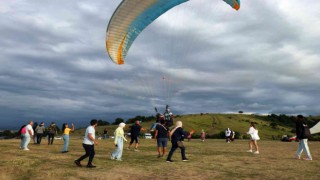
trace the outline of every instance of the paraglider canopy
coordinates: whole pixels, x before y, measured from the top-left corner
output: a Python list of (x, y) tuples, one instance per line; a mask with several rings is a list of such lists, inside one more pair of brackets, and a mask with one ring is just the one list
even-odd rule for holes
[[(133, 42), (140, 33), (150, 24), (156, 19), (170, 9), (182, 3), (189, 1), (189, 0), (129, 0), (123, 0), (117, 8), (113, 14), (110, 20), (107, 28), (106, 37), (106, 49), (112, 61), (117, 64), (124, 64), (125, 58), (129, 49)], [(222, 0), (236, 10), (240, 9), (240, 0)], [(211, 1), (207, 2), (210, 3)]]

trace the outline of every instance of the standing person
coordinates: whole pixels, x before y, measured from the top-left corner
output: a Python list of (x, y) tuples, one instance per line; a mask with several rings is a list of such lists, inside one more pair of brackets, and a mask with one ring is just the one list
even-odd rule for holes
[(97, 167), (93, 165), (92, 162), (95, 155), (94, 145), (98, 145), (98, 143), (95, 139), (95, 127), (97, 126), (98, 122), (96, 119), (92, 119), (90, 123), (90, 127), (89, 125), (86, 130), (85, 135), (83, 142), (83, 147), (85, 150), (85, 154), (78, 159), (73, 162), (79, 167), (82, 167), (81, 162), (84, 159), (88, 157), (89, 157), (87, 168), (93, 168)]
[(228, 127), (225, 132), (226, 140), (227, 143), (230, 143), (231, 139), (231, 131)]
[(117, 159), (115, 160), (119, 161), (122, 161), (123, 143), (123, 141), (127, 141), (125, 137), (124, 136), (124, 132), (123, 128), (124, 128), (126, 124), (124, 123), (120, 123), (118, 127), (115, 131), (114, 134), (115, 138), (114, 143), (116, 147), (116, 148), (111, 154), (111, 160)]
[(18, 132), (20, 135), (21, 141), (20, 145), (20, 149), (23, 149), (24, 143), (26, 140), (25, 133), (26, 135), (26, 125), (22, 125), (24, 126), (21, 126), (20, 130)]
[[(155, 139), (157, 142), (158, 158), (163, 157), (165, 155), (167, 147), (168, 139), (170, 137), (170, 133), (169, 128), (165, 126), (165, 121), (166, 120), (162, 119), (160, 120), (160, 124), (156, 126), (155, 137)], [(162, 149), (162, 155), (161, 152), (161, 147)]]
[(50, 145), (52, 145), (54, 140), (54, 137), (57, 132), (57, 128), (54, 122), (52, 122), (48, 128), (48, 145), (52, 144)]
[[(37, 121), (36, 123), (35, 121), (32, 126), (34, 132), (37, 132), (35, 130), (38, 125)], [(34, 144), (37, 144), (37, 134), (35, 133), (33, 137)]]
[[(206, 137), (206, 133), (205, 133), (204, 129), (202, 129), (201, 134), (201, 138), (202, 142), (204, 142)], [(191, 136), (191, 135), (190, 134), (190, 136)]]
[(302, 159), (306, 160), (312, 160), (312, 158), (311, 154), (309, 150), (308, 143), (308, 136), (310, 135), (307, 128), (309, 128), (308, 127), (305, 121), (304, 122), (304, 118), (302, 115), (298, 115), (296, 121), (296, 136), (299, 141), (298, 149), (296, 155), (294, 156), (298, 159), (300, 159), (302, 152), (304, 151), (307, 157)]
[[(181, 121), (177, 121), (176, 123), (176, 127), (170, 132), (171, 141), (172, 145), (172, 147), (170, 151), (166, 160), (166, 162), (174, 162), (171, 159), (175, 150), (179, 147), (181, 149), (182, 162), (183, 161), (188, 161), (188, 160), (185, 155), (185, 148), (182, 142), (185, 136), (188, 136), (189, 134), (188, 132), (184, 132), (182, 128), (182, 123)], [(193, 131), (191, 131), (190, 134), (193, 134)], [(178, 143), (182, 145), (179, 146)]]
[(31, 139), (34, 134), (33, 127), (32, 128), (33, 122), (34, 121), (29, 121), (29, 123), (26, 127), (25, 140), (23, 144), (23, 145), (22, 149), (25, 150), (31, 150), (29, 149), (28, 148), (28, 144), (29, 144)]
[(41, 145), (40, 144), (43, 136), (44, 130), (45, 132), (44, 122), (41, 122), (40, 125), (38, 125), (35, 129), (36, 134), (37, 138), (37, 144)]
[(257, 140), (260, 140), (260, 138), (258, 134), (258, 131), (255, 126), (255, 122), (251, 122), (251, 124), (248, 132), (246, 133), (249, 134), (251, 136), (251, 140), (249, 142), (249, 150), (246, 152), (253, 152), (253, 146), (255, 146), (256, 152), (255, 150), (254, 154), (259, 154), (259, 148), (257, 142)]
[(70, 151), (68, 151), (69, 139), (69, 135), (70, 131), (74, 131), (74, 126), (73, 122), (72, 125), (71, 129), (69, 128), (67, 123), (64, 123), (62, 127), (63, 137), (64, 143), (62, 151), (62, 153), (66, 153)]
[(108, 131), (107, 128), (105, 128), (103, 133), (104, 137), (104, 139), (107, 139), (108, 135)]
[(231, 133), (230, 138), (231, 136), (231, 141), (233, 142), (235, 138), (235, 131), (232, 130)]
[(134, 125), (132, 125), (130, 131), (131, 135), (129, 136), (131, 136), (131, 140), (129, 146), (128, 145), (128, 150), (130, 150), (130, 148), (134, 141), (135, 141), (135, 147), (134, 151), (139, 151), (138, 148), (140, 142), (139, 141), (139, 135), (141, 130), (144, 130), (140, 124), (140, 121), (138, 120), (136, 120)]

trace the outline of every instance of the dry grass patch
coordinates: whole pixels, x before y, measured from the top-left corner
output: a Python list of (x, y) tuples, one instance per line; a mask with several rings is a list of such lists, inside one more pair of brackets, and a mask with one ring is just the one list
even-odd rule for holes
[[(0, 148), (1, 152), (0, 165), (0, 179), (98, 179), (193, 179), (252, 179), (256, 178), (261, 179), (318, 179), (318, 170), (320, 166), (319, 157), (320, 142), (311, 142), (310, 147), (314, 160), (310, 161), (296, 160), (292, 158), (297, 148), (297, 142), (262, 141), (258, 142), (261, 148), (260, 154), (256, 155), (246, 152), (247, 148), (247, 141), (237, 141), (229, 144), (222, 140), (207, 140), (205, 143), (194, 139), (190, 142), (186, 142), (187, 150), (187, 157), (191, 160), (188, 162), (181, 162), (180, 150), (176, 151), (173, 157), (174, 163), (166, 163), (164, 158), (157, 158), (157, 154), (154, 140), (141, 140), (140, 152), (124, 149), (122, 162), (114, 161), (109, 160), (110, 154), (114, 148), (112, 140), (99, 140), (100, 144), (96, 147), (96, 155), (93, 163), (98, 167), (94, 169), (79, 168), (74, 165), (73, 161), (85, 153), (82, 147), (82, 140), (75, 138), (71, 138), (69, 152), (65, 154), (60, 153), (63, 141), (61, 140), (56, 140), (53, 145), (44, 144), (40, 145), (29, 144), (30, 151), (23, 151), (19, 149), (20, 140), (0, 140)], [(81, 163), (86, 166), (87, 159)], [(125, 148), (129, 145), (126, 143)]]

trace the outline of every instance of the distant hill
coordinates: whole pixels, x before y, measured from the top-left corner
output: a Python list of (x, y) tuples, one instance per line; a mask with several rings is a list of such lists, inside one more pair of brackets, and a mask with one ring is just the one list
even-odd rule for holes
[[(208, 137), (220, 137), (219, 134), (223, 134), (225, 129), (229, 128), (237, 132), (240, 138), (246, 138), (246, 133), (248, 130), (251, 122), (257, 122), (257, 128), (259, 131), (259, 136), (264, 140), (270, 140), (274, 137), (278, 139), (283, 135), (294, 135), (295, 124), (294, 119), (296, 118), (292, 117), (283, 115), (266, 116), (258, 115), (234, 114), (191, 114), (187, 115), (178, 115), (173, 121), (182, 121), (184, 130), (189, 130), (194, 129), (195, 131), (194, 137), (199, 137), (202, 129), (208, 134)], [(100, 134), (103, 134), (104, 127), (108, 129), (108, 134), (112, 136), (114, 131), (117, 127), (117, 125), (109, 125), (107, 126), (98, 126), (95, 131)], [(147, 130), (144, 132), (149, 132), (150, 128), (154, 121), (148, 122), (142, 122), (141, 125)], [(314, 124), (320, 120), (320, 117), (309, 117), (310, 125)], [(84, 135), (85, 129), (77, 129), (74, 133), (78, 135)], [(129, 132), (129, 127), (133, 124), (128, 124), (125, 128), (125, 132)]]

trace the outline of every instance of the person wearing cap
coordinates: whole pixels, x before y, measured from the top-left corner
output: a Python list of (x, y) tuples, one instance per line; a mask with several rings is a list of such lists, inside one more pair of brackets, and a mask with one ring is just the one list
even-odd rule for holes
[(122, 160), (123, 145), (123, 141), (127, 141), (127, 140), (124, 136), (124, 132), (123, 128), (124, 128), (126, 124), (124, 123), (120, 123), (118, 127), (115, 131), (114, 134), (115, 138), (114, 143), (116, 148), (111, 154), (111, 160), (123, 161)]
[(40, 125), (38, 125), (35, 129), (36, 134), (37, 138), (37, 144), (41, 145), (40, 144), (43, 136), (44, 130), (45, 132), (44, 122), (41, 122)]
[(84, 159), (88, 157), (89, 157), (87, 168), (93, 168), (97, 167), (93, 165), (92, 162), (94, 158), (95, 154), (95, 152), (94, 145), (98, 145), (98, 143), (95, 138), (95, 128), (98, 124), (98, 120), (94, 119), (90, 121), (90, 126), (88, 126), (85, 132), (85, 136), (83, 142), (83, 147), (85, 150), (85, 154), (78, 159), (73, 162), (79, 167), (83, 167), (82, 166), (80, 162)]

